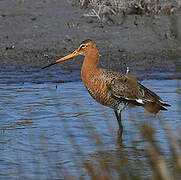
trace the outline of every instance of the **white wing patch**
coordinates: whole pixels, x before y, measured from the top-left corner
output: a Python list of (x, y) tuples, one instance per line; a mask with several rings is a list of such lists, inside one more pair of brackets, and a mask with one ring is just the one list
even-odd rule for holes
[(137, 102), (141, 104), (144, 104), (146, 102), (154, 102), (152, 100), (146, 99), (142, 100), (144, 99), (136, 99)]
[(136, 99), (137, 102), (141, 104), (145, 104), (144, 103), (142, 99)]

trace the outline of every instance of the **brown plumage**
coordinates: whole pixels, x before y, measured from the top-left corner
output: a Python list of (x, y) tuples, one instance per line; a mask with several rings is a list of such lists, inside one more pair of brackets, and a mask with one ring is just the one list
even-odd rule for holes
[(121, 121), (121, 111), (130, 106), (142, 106), (148, 111), (152, 113), (157, 113), (161, 110), (168, 110), (163, 106), (171, 106), (165, 103), (160, 97), (153, 92), (142, 85), (137, 81), (135, 77), (129, 75), (125, 75), (118, 72), (114, 72), (99, 68), (98, 66), (99, 58), (99, 54), (98, 49), (96, 43), (91, 40), (84, 40), (74, 52), (70, 54), (43, 68), (43, 69), (76, 56), (81, 55), (85, 56), (82, 67), (81, 72), (81, 76), (85, 86), (90, 94), (95, 100), (101, 104), (109, 107), (114, 109), (115, 114), (118, 121), (119, 127), (118, 135), (121, 137), (122, 136), (123, 128)]

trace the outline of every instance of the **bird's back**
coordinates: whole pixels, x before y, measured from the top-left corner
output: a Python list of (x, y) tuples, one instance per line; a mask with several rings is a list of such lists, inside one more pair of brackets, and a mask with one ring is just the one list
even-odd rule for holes
[(83, 78), (84, 83), (92, 97), (100, 103), (106, 106), (110, 107), (114, 109), (118, 109), (121, 103), (123, 109), (128, 105), (133, 105), (142, 106), (148, 111), (152, 113), (156, 113), (160, 110), (165, 110), (167, 109), (163, 106), (170, 106), (164, 102), (160, 97), (150, 90), (142, 85), (137, 81), (135, 77), (127, 75), (122, 74), (118, 72), (114, 72), (103, 69), (98, 69), (98, 71), (93, 74), (91, 78), (87, 81)]

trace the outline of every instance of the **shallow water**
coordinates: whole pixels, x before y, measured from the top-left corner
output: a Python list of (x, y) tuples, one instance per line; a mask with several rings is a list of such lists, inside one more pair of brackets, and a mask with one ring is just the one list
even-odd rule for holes
[[(142, 150), (146, 144), (140, 137), (139, 129), (135, 127), (135, 122), (138, 125), (144, 122), (152, 123), (156, 129), (155, 137), (165, 153), (169, 155), (167, 144), (168, 140), (165, 132), (159, 123), (158, 119), (145, 112), (143, 108), (139, 107), (126, 110), (122, 114), (124, 130), (123, 139), (123, 146), (119, 146), (116, 139), (117, 130), (118, 126), (114, 114), (112, 110), (99, 104), (92, 99), (86, 90), (82, 82), (77, 81), (57, 84), (49, 82), (44, 83), (37, 83), (35, 78), (35, 83), (31, 80), (23, 82), (24, 76), (12, 74), (1, 70), (0, 87), (0, 166), (0, 178), (5, 178), (14, 179), (18, 178), (22, 179), (26, 178), (28, 179), (63, 178), (66, 174), (80, 175), (84, 176), (86, 172), (82, 165), (82, 161), (89, 161), (98, 156), (111, 156), (121, 151), (127, 154), (130, 160), (141, 159), (145, 158), (143, 154), (139, 154), (139, 158), (134, 153), (137, 149)], [(162, 120), (176, 132), (180, 129), (181, 125), (181, 80), (172, 78), (174, 79), (153, 80), (142, 81), (143, 84), (160, 95), (165, 100), (171, 104), (168, 111), (159, 113), (159, 119)], [(101, 148), (97, 144), (94, 134), (98, 135), (102, 142)], [(141, 170), (143, 175), (147, 177), (151, 175), (146, 166), (144, 171)], [(75, 79), (81, 79), (76, 71)], [(62, 74), (56, 72), (53, 74)]]

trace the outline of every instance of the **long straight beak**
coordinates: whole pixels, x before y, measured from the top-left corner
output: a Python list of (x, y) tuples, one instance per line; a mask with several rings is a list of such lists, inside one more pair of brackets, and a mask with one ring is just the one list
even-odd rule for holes
[(42, 68), (43, 69), (44, 69), (51, 66), (66, 60), (79, 55), (78, 51), (76, 49), (74, 52), (70, 54), (59, 59), (53, 63), (50, 64)]

